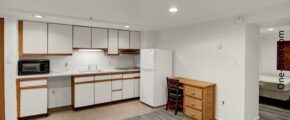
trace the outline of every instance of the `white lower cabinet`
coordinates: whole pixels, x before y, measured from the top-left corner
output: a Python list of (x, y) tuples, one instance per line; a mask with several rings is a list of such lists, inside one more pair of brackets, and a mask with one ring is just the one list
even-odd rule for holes
[(139, 97), (139, 89), (140, 85), (138, 76), (140, 74), (132, 73), (127, 74), (129, 73), (124, 74), (120, 73), (108, 73), (104, 74), (98, 74), (90, 76), (75, 76), (73, 80), (74, 84), (74, 93), (73, 97), (74, 101), (74, 108), (78, 108), (88, 106), (99, 104), (126, 99), (135, 98), (135, 97)]
[(111, 82), (112, 81), (106, 81), (104, 82), (96, 82), (95, 85), (95, 96), (94, 94), (95, 100), (95, 104), (106, 103), (106, 102), (110, 102), (112, 100), (111, 96), (112, 98)]
[(128, 80), (123, 80), (123, 99), (127, 99), (132, 98), (136, 95), (134, 95), (135, 87), (134, 88), (135, 84), (134, 82), (135, 80), (134, 79), (130, 79)]
[(121, 90), (117, 90), (119, 91), (112, 91), (112, 101), (122, 100), (122, 95), (123, 91)]
[(122, 89), (122, 84), (123, 80), (113, 80), (112, 83), (112, 90), (118, 90)]
[(87, 84), (76, 84), (75, 87), (75, 99), (74, 99), (75, 101), (74, 106), (75, 108), (87, 106), (94, 105), (95, 101), (94, 100), (94, 83), (89, 83)]
[(18, 108), (18, 118), (27, 117), (38, 115), (42, 115), (47, 114), (47, 108), (48, 110), (47, 103), (47, 79), (45, 78), (40, 78), (38, 79), (32, 79), (18, 80), (17, 85), (19, 88), (17, 93), (20, 93), (17, 96), (18, 103), (20, 108)]
[(20, 108), (20, 117), (32, 116), (35, 115), (46, 114), (47, 112), (47, 88), (43, 88), (39, 89), (33, 89), (21, 90), (20, 95), (21, 93)]
[(140, 95), (140, 79), (135, 79), (134, 82), (134, 86), (135, 84), (134, 89), (134, 97), (139, 97)]

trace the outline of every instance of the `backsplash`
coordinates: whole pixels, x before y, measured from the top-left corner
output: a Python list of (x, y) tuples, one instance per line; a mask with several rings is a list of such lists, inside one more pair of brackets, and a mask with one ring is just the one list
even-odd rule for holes
[(139, 65), (140, 55), (132, 55), (127, 54), (116, 56), (108, 56), (103, 52), (92, 52), (74, 51), (72, 56), (39, 56), (35, 57), (27, 56), (22, 57), (19, 59), (49, 59), (50, 61), (50, 68), (52, 72), (62, 72), (70, 70), (74, 70), (87, 69), (89, 64), (96, 65), (100, 68), (114, 68), (133, 67), (138, 67)]

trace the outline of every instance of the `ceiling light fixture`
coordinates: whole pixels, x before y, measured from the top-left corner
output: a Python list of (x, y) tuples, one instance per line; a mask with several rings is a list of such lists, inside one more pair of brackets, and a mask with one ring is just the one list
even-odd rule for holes
[(43, 16), (39, 15), (34, 15), (35, 18), (40, 19), (45, 18)]
[(271, 31), (275, 30), (273, 29), (275, 28), (269, 28), (266, 30)]
[(131, 27), (127, 25), (125, 26), (123, 27), (125, 28), (129, 28)]
[(174, 13), (178, 12), (178, 8), (174, 7), (173, 7), (169, 9), (169, 12)]
[(103, 50), (97, 49), (78, 49), (78, 51), (85, 52), (98, 52)]

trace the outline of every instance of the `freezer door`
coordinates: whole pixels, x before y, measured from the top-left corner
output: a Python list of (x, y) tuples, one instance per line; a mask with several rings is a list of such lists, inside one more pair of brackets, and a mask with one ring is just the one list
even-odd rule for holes
[(154, 70), (142, 69), (141, 68), (140, 84), (140, 100), (144, 103), (148, 105), (153, 106), (154, 104)]
[(144, 69), (149, 69), (154, 70), (155, 66), (155, 53), (154, 49), (142, 49), (141, 52), (141, 63), (140, 67)]

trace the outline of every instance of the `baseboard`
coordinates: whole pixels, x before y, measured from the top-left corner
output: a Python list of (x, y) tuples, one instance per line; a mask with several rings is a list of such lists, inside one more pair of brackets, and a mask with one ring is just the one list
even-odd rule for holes
[(48, 115), (48, 113), (44, 113), (46, 114), (42, 114), (30, 116), (23, 117), (19, 117), (18, 120), (27, 120), (36, 118), (41, 117), (47, 117)]
[(224, 119), (217, 117), (216, 116), (215, 120), (224, 120)]
[[(224, 120), (224, 119), (217, 117), (216, 116), (215, 120)], [(257, 117), (252, 120), (259, 120), (260, 118), (260, 116), (257, 116)]]

